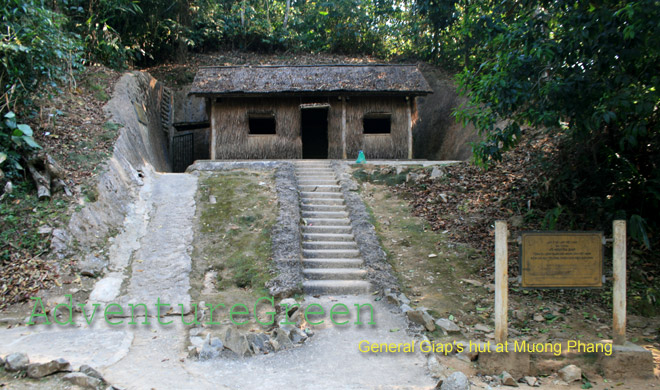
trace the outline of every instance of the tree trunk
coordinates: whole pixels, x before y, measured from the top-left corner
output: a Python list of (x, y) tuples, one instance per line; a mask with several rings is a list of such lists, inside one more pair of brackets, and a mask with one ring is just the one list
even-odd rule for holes
[(283, 27), (286, 31), (287, 28), (290, 10), (290, 6), (291, 0), (286, 0), (286, 6), (284, 19), (283, 23)]

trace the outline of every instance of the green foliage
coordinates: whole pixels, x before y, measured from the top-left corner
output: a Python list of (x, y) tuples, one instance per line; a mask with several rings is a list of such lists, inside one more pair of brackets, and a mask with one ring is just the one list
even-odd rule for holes
[(2, 58), (0, 62), (0, 84), (1, 98), (0, 113), (16, 109), (15, 104), (46, 83), (53, 85), (57, 82), (70, 80), (73, 76), (73, 71), (81, 65), (80, 59), (81, 45), (77, 36), (63, 29), (67, 19), (60, 14), (49, 9), (41, 2), (34, 0), (0, 0), (2, 6), (0, 12), (3, 27), (0, 31), (0, 51)]
[(12, 111), (4, 115), (4, 122), (0, 123), (0, 176), (5, 175), (8, 177), (16, 177), (23, 168), (20, 163), (23, 156), (28, 152), (35, 149), (41, 148), (32, 137), (33, 133), (31, 127), (25, 124), (17, 124), (16, 117)]
[(476, 158), (483, 164), (499, 160), (504, 152), (519, 142), (522, 126), (546, 128), (562, 137), (557, 164), (561, 166), (556, 173), (552, 203), (571, 206), (590, 223), (608, 225), (613, 218), (636, 216), (631, 221), (631, 235), (648, 246), (647, 228), (658, 229), (660, 210), (660, 138), (658, 130), (658, 107), (660, 91), (660, 5), (657, 1), (644, 0), (635, 2), (605, 1), (596, 6), (587, 2), (563, 1), (536, 1), (521, 3), (480, 3), (490, 11), (462, 20), (465, 35), (479, 38), (480, 45), (469, 53), (473, 61), (466, 60), (457, 80), (470, 101), (456, 113), (460, 119), (474, 124), (485, 139), (474, 147)]

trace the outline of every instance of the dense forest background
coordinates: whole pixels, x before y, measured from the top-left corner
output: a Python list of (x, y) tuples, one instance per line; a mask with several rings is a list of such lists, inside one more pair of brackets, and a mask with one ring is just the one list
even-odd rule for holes
[(640, 251), (650, 251), (660, 238), (660, 141), (658, 104), (660, 100), (660, 2), (653, 0), (629, 1), (586, 1), (394, 0), (216, 0), (2, 0), (0, 110), (5, 119), (0, 126), (0, 166), (3, 178), (21, 178), (24, 154), (39, 147), (32, 137), (32, 130), (20, 121), (36, 111), (31, 105), (33, 94), (45, 85), (54, 89), (74, 86), (77, 72), (88, 64), (101, 64), (114, 68), (138, 67), (185, 59), (188, 52), (207, 52), (226, 49), (265, 52), (324, 52), (371, 55), (390, 61), (426, 61), (456, 75), (457, 83), (468, 102), (455, 112), (457, 119), (474, 125), (484, 140), (474, 146), (474, 161), (486, 168), (502, 158), (502, 154), (519, 143), (525, 128), (543, 129), (558, 140), (558, 151), (540, 162), (553, 177), (539, 189), (548, 218), (568, 228), (609, 228), (613, 218), (627, 218), (631, 235)]

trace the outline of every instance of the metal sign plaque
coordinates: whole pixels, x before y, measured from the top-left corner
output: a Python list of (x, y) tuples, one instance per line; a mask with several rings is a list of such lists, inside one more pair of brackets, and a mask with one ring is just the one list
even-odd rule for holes
[(597, 288), (603, 286), (603, 232), (522, 232), (520, 264), (523, 288)]

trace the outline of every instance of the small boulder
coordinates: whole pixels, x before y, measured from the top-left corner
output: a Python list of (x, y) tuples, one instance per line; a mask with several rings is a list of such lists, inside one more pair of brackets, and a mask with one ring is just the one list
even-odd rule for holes
[(78, 268), (80, 271), (81, 275), (89, 277), (97, 277), (101, 275), (107, 263), (102, 259), (98, 257), (93, 254), (88, 254), (85, 259), (78, 262)]
[(81, 372), (76, 372), (70, 373), (62, 377), (63, 380), (80, 387), (86, 389), (98, 389), (102, 383), (102, 381), (96, 378), (87, 375)]
[(105, 381), (105, 380), (101, 374), (95, 369), (88, 365), (81, 365), (79, 371), (93, 378), (95, 378), (101, 381)]
[(448, 334), (453, 333), (460, 333), (461, 331), (459, 327), (452, 321), (448, 319), (444, 318), (440, 318), (435, 321), (436, 325)]
[(28, 356), (24, 353), (13, 353), (5, 357), (5, 370), (10, 372), (15, 371), (22, 371), (27, 369), (29, 362)]
[(249, 346), (253, 354), (264, 354), (272, 351), (272, 347), (268, 342), (269, 338), (266, 334), (260, 333), (248, 333), (246, 336)]
[(525, 376), (523, 379), (523, 380), (528, 386), (532, 387), (536, 387), (540, 386), (539, 380), (535, 377), (529, 376)]
[(430, 331), (434, 331), (436, 327), (432, 317), (426, 311), (422, 310), (411, 310), (406, 312), (408, 319), (412, 322), (424, 326), (426, 330)]
[(582, 376), (582, 372), (580, 368), (574, 365), (568, 365), (558, 371), (559, 377), (564, 381), (568, 383), (581, 380)]
[(468, 379), (466, 375), (459, 371), (453, 373), (443, 381), (440, 387), (441, 390), (470, 390), (470, 384)]
[(430, 177), (432, 179), (438, 178), (442, 176), (443, 174), (442, 170), (437, 167), (433, 167)]
[(59, 372), (67, 371), (67, 372), (71, 371), (71, 366), (69, 362), (65, 360), (60, 358), (46, 363), (36, 363), (28, 364), (27, 369), (27, 375), (31, 378), (38, 379)]
[(221, 340), (224, 345), (224, 347), (232, 351), (238, 355), (238, 356), (242, 357), (249, 353), (249, 344), (245, 335), (241, 334), (238, 330), (232, 327), (228, 327), (224, 333)]
[(287, 349), (293, 346), (292, 342), (288, 335), (288, 333), (281, 329), (275, 329), (271, 338), (271, 344), (274, 350), (276, 351), (280, 350)]
[(488, 333), (492, 331), (493, 330), (489, 327), (485, 325), (481, 324), (477, 324), (474, 326), (474, 330), (479, 332)]
[(295, 344), (300, 344), (304, 342), (308, 337), (308, 335), (302, 330), (296, 327), (294, 327), (289, 333), (289, 337), (291, 341)]
[(467, 348), (462, 351), (461, 352), (456, 354), (455, 357), (460, 360), (469, 363), (474, 361), (478, 359), (479, 353), (476, 351), (471, 351)]
[(448, 368), (441, 364), (438, 360), (434, 353), (428, 354), (427, 363), (427, 367), (431, 376), (437, 379), (445, 379)]
[(503, 371), (501, 375), (501, 381), (502, 385), (513, 387), (519, 387), (519, 386), (516, 380), (507, 371)]

